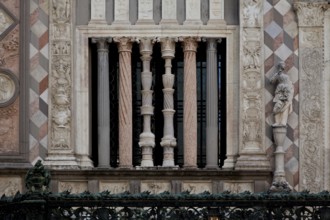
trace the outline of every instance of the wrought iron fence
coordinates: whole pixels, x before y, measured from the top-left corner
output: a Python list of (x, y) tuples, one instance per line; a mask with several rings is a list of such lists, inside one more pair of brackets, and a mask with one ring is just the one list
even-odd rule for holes
[(196, 219), (293, 219), (330, 219), (330, 192), (324, 192), (313, 194), (308, 192), (292, 193), (271, 193), (269, 192), (253, 194), (249, 192), (234, 194), (227, 192), (219, 194), (211, 194), (206, 192), (201, 194), (189, 194), (189, 192), (184, 192), (180, 194), (173, 194), (166, 192), (159, 194), (151, 194), (147, 192), (136, 194), (125, 193), (119, 194), (112, 194), (107, 191), (93, 194), (88, 192), (77, 194), (70, 194), (68, 191), (60, 193), (30, 193), (22, 194), (18, 193), (13, 197), (2, 196), (0, 203), (0, 219), (93, 219), (187, 219), (191, 220)]
[(168, 219), (172, 220), (179, 219), (187, 219), (191, 220), (204, 219), (214, 220), (221, 219), (249, 219), (253, 220), (262, 219), (330, 219), (330, 193), (326, 191), (314, 194), (307, 191), (299, 192), (272, 192), (254, 193), (246, 192), (235, 194), (229, 192), (225, 192), (218, 194), (211, 194), (207, 192), (199, 194), (191, 194), (188, 192), (183, 192), (179, 194), (173, 194), (166, 192), (159, 194), (151, 194), (147, 192), (136, 194), (131, 194), (127, 192), (119, 194), (112, 194), (108, 191), (97, 193), (86, 192), (79, 194), (72, 194), (67, 191), (60, 193), (53, 193), (49, 192), (48, 188), (50, 180), (50, 173), (43, 166), (39, 160), (33, 169), (29, 170), (25, 179), (27, 191), (24, 195), (18, 192), (15, 196), (9, 197), (3, 195), (0, 200), (0, 219), (9, 220), (40, 220), (45, 219), (49, 220), (78, 219), (100, 220), (111, 219), (152, 219), (159, 220)]

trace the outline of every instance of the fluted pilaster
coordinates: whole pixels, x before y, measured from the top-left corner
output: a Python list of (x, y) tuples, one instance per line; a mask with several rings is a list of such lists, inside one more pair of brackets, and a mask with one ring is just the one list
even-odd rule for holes
[(132, 119), (132, 81), (131, 74), (132, 76), (131, 65), (132, 39), (125, 37), (121, 37), (112, 39), (118, 44), (119, 58), (119, 168), (132, 168), (132, 128), (133, 124)]
[(184, 55), (184, 168), (197, 168), (197, 92), (196, 69), (196, 53), (198, 44), (197, 42), (198, 38), (188, 37), (183, 39)]
[(143, 131), (140, 135), (139, 145), (142, 149), (142, 156), (141, 167), (150, 167), (154, 166), (152, 154), (155, 143), (155, 137), (151, 130), (151, 117), (153, 114), (154, 107), (152, 105), (152, 99), (153, 91), (151, 90), (152, 82), (152, 73), (150, 70), (150, 62), (152, 58), (151, 56), (153, 47), (153, 43), (151, 39), (145, 38), (140, 40), (140, 47), (141, 59), (143, 63), (143, 70), (141, 74), (142, 89), (141, 94), (142, 92), (142, 99), (141, 114), (143, 117)]
[(164, 149), (163, 167), (171, 167), (175, 166), (174, 159), (174, 148), (177, 144), (174, 136), (174, 132), (173, 119), (175, 113), (174, 106), (173, 95), (174, 91), (173, 86), (174, 86), (175, 76), (171, 72), (172, 64), (171, 66), (171, 61), (174, 57), (175, 51), (175, 44), (174, 40), (169, 38), (164, 38), (166, 39), (162, 39), (161, 44), (162, 58), (165, 59), (165, 73), (162, 78), (163, 78), (163, 82), (164, 90), (163, 88), (164, 98), (164, 107), (163, 111), (164, 119), (164, 135), (160, 144)]

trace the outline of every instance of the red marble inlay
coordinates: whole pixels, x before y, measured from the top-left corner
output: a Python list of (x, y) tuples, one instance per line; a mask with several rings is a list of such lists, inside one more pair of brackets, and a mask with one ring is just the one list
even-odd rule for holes
[(49, 39), (49, 33), (47, 30), (39, 39), (39, 48), (43, 48), (47, 43), (48, 45)]
[(284, 42), (284, 35), (282, 30), (279, 35), (275, 37), (274, 42), (274, 51), (276, 51)]
[(42, 94), (48, 87), (48, 74), (44, 79), (40, 81), (39, 86), (39, 93)]

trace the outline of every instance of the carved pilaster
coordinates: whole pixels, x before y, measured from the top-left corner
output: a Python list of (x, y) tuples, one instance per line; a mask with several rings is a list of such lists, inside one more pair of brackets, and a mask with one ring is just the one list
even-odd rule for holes
[(300, 110), (299, 119), (300, 149), (299, 156), (300, 190), (309, 190), (313, 192), (318, 192), (324, 190), (324, 169), (325, 171), (324, 162), (325, 145), (324, 140), (325, 136), (324, 119), (324, 60), (324, 39), (323, 35), (324, 29), (324, 12), (326, 8), (326, 3), (319, 2), (317, 3), (305, 3), (299, 2), (294, 5), (298, 16), (299, 36), (299, 70)]
[(142, 99), (141, 114), (143, 117), (143, 131), (140, 135), (140, 140), (139, 145), (142, 149), (142, 156), (141, 167), (150, 167), (154, 166), (152, 155), (153, 149), (155, 145), (155, 135), (151, 131), (151, 117), (153, 114), (152, 98), (153, 92), (151, 89), (152, 83), (152, 73), (150, 70), (150, 62), (152, 58), (151, 56), (153, 48), (153, 41), (148, 38), (144, 38), (140, 40), (140, 47), (141, 59), (143, 63), (143, 70), (141, 74), (142, 88)]
[(264, 147), (264, 126), (265, 122), (264, 117), (264, 94), (263, 90), (264, 86), (264, 79), (263, 66), (260, 61), (263, 57), (261, 47), (262, 47), (261, 42), (263, 42), (262, 12), (263, 2), (262, 0), (240, 0), (241, 28), (241, 46), (240, 50), (241, 58), (240, 76), (241, 80), (240, 88), (240, 94), (242, 106), (240, 112), (240, 143), (239, 154), (240, 156), (237, 161), (235, 169), (244, 170), (270, 170), (270, 164), (268, 159), (267, 159)]
[(174, 136), (174, 131), (173, 118), (175, 113), (174, 106), (173, 96), (174, 92), (173, 85), (174, 87), (175, 77), (171, 71), (172, 66), (171, 62), (174, 57), (175, 51), (175, 41), (169, 38), (161, 39), (161, 44), (162, 58), (165, 59), (165, 73), (163, 76), (163, 82), (164, 90), (163, 88), (164, 98), (164, 107), (163, 111), (164, 119), (164, 135), (160, 144), (164, 149), (163, 167), (175, 167), (174, 158), (174, 149), (177, 145), (176, 139)]
[(113, 41), (117, 43), (118, 47), (119, 55), (119, 168), (132, 168), (132, 128), (133, 124), (132, 117), (132, 78), (131, 61), (132, 43), (133, 39), (126, 37), (120, 37), (116, 38), (113, 38)]
[(183, 38), (184, 63), (184, 127), (184, 168), (197, 168), (197, 93), (196, 70), (196, 54), (198, 43), (197, 41), (201, 39), (191, 37)]
[(50, 80), (49, 93), (51, 98), (50, 100), (49, 133), (48, 157), (46, 159), (45, 165), (54, 167), (55, 168), (76, 168), (77, 166), (76, 158), (74, 156), (74, 148), (71, 141), (72, 129), (72, 114), (71, 110), (72, 98), (72, 36), (72, 21), (73, 5), (71, 0), (51, 0), (50, 5)]

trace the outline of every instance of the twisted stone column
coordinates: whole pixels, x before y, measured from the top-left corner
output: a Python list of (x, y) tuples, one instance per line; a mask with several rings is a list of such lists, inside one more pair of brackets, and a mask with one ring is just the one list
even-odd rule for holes
[(196, 53), (198, 44), (196, 38), (188, 37), (183, 39), (184, 55), (184, 168), (197, 168), (197, 92), (196, 69)]
[(171, 167), (175, 166), (174, 159), (174, 148), (177, 144), (174, 136), (174, 132), (173, 119), (175, 113), (174, 106), (173, 95), (174, 91), (173, 86), (174, 86), (175, 76), (171, 72), (171, 61), (174, 57), (175, 51), (175, 43), (172, 39), (166, 38), (161, 41), (162, 58), (165, 59), (165, 73), (162, 78), (163, 78), (163, 82), (164, 90), (163, 88), (164, 98), (164, 107), (163, 111), (164, 119), (164, 135), (160, 144), (164, 149), (163, 167)]
[(119, 58), (119, 168), (132, 168), (132, 128), (133, 124), (132, 119), (132, 81), (131, 74), (132, 76), (131, 65), (131, 60), (132, 42), (131, 38), (123, 37), (112, 39), (118, 44)]
[(218, 169), (218, 89), (217, 66), (217, 43), (216, 39), (208, 39), (207, 44), (207, 86), (206, 108), (207, 112), (206, 117), (206, 168), (211, 169)]
[(140, 140), (139, 145), (142, 149), (142, 156), (141, 167), (150, 167), (154, 166), (152, 155), (153, 149), (155, 145), (155, 137), (151, 130), (151, 117), (153, 114), (154, 107), (152, 105), (152, 99), (153, 91), (150, 89), (152, 85), (152, 73), (150, 70), (150, 64), (153, 44), (151, 39), (140, 39), (140, 47), (141, 59), (143, 62), (143, 70), (141, 74), (141, 80), (143, 89), (141, 90), (142, 95), (142, 99), (141, 114), (143, 117), (143, 131), (140, 135)]
[(109, 86), (109, 56), (108, 43), (109, 39), (105, 38), (99, 38), (97, 39), (93, 39), (93, 43), (97, 43), (98, 63), (98, 98), (97, 102), (98, 106), (98, 162), (99, 160), (98, 168), (110, 168), (110, 109)]

